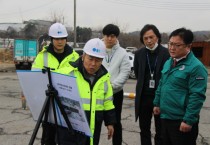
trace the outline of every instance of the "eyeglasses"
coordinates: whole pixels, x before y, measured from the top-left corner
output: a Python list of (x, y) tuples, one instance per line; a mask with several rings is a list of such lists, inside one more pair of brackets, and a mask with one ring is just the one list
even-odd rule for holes
[(176, 49), (181, 47), (182, 46), (187, 44), (177, 44), (172, 42), (168, 42), (168, 47), (172, 47), (172, 46)]

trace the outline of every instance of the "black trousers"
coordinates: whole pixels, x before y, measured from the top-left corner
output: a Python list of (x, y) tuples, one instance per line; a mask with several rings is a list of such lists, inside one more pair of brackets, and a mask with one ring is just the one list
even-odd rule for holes
[[(154, 96), (142, 96), (140, 104), (139, 124), (140, 128), (140, 133), (141, 145), (152, 145), (151, 136), (151, 121), (153, 114), (153, 104)], [(162, 145), (161, 130), (161, 123), (159, 114), (154, 116), (155, 126), (155, 132), (156, 130), (155, 139), (155, 145)]]
[(58, 127), (57, 133), (56, 136), (56, 143), (59, 145), (89, 145), (90, 143), (89, 138), (83, 134), (79, 133), (75, 131), (75, 135), (72, 135), (70, 134), (68, 129), (63, 127)]
[(123, 99), (123, 95), (124, 93), (122, 89), (121, 91), (114, 94), (113, 97), (114, 97), (113, 102), (115, 107), (116, 117), (117, 122), (114, 126), (114, 132), (112, 141), (113, 145), (122, 145), (122, 131), (121, 116), (122, 109)]
[(55, 139), (56, 133), (56, 129), (54, 124), (46, 122), (43, 121), (42, 123), (42, 127), (43, 131), (42, 134), (41, 145), (56, 145)]
[(179, 131), (180, 126), (182, 121), (180, 120), (175, 120), (161, 119), (162, 130), (163, 144), (164, 145), (196, 145), (196, 141), (198, 134), (198, 123), (194, 124), (191, 131), (186, 133)]

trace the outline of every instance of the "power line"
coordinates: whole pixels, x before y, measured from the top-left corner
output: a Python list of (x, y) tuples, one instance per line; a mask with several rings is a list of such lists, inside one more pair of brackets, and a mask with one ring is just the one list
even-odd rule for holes
[(209, 11), (210, 9), (210, 3), (192, 2), (186, 3), (188, 2), (167, 2), (150, 0), (118, 0), (103, 0), (112, 3), (124, 5), (140, 7), (149, 8), (157, 9), (172, 10), (205, 10)]
[[(32, 12), (36, 10), (39, 10), (41, 8), (47, 7), (55, 2), (57, 0), (51, 0), (50, 2), (44, 3), (35, 7), (31, 8), (28, 8), (22, 11), (21, 12), (21, 13)], [(16, 17), (16, 15), (19, 15), (20, 10), (19, 12), (15, 11), (16, 12), (6, 13), (1, 13), (0, 15), (0, 19), (8, 18), (8, 19)], [(8, 17), (9, 16), (11, 17)]]

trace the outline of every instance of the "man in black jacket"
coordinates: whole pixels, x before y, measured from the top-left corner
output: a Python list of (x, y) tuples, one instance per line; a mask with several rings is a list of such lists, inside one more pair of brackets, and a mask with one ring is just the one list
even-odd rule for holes
[[(146, 46), (136, 51), (134, 61), (134, 70), (137, 80), (136, 88), (135, 109), (135, 113), (136, 121), (137, 121), (139, 117), (140, 134), (141, 140), (141, 145), (152, 145), (151, 138), (151, 121), (153, 113), (153, 102), (155, 95), (155, 91), (158, 85), (160, 77), (161, 77), (161, 71), (165, 62), (169, 57), (169, 53), (167, 48), (163, 47), (160, 43), (161, 43), (161, 36), (158, 29), (154, 25), (148, 24), (142, 28), (142, 29), (140, 33), (140, 41)], [(160, 128), (160, 119), (159, 115), (154, 115), (156, 132), (155, 139), (155, 145), (161, 145)]]

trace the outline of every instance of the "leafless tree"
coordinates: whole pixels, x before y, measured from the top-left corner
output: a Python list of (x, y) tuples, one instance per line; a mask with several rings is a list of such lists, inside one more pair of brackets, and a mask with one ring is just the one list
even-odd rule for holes
[(49, 20), (55, 23), (55, 22), (59, 22), (63, 24), (65, 23), (65, 19), (63, 18), (65, 18), (63, 13), (61, 10), (60, 12), (52, 11), (49, 17)]

